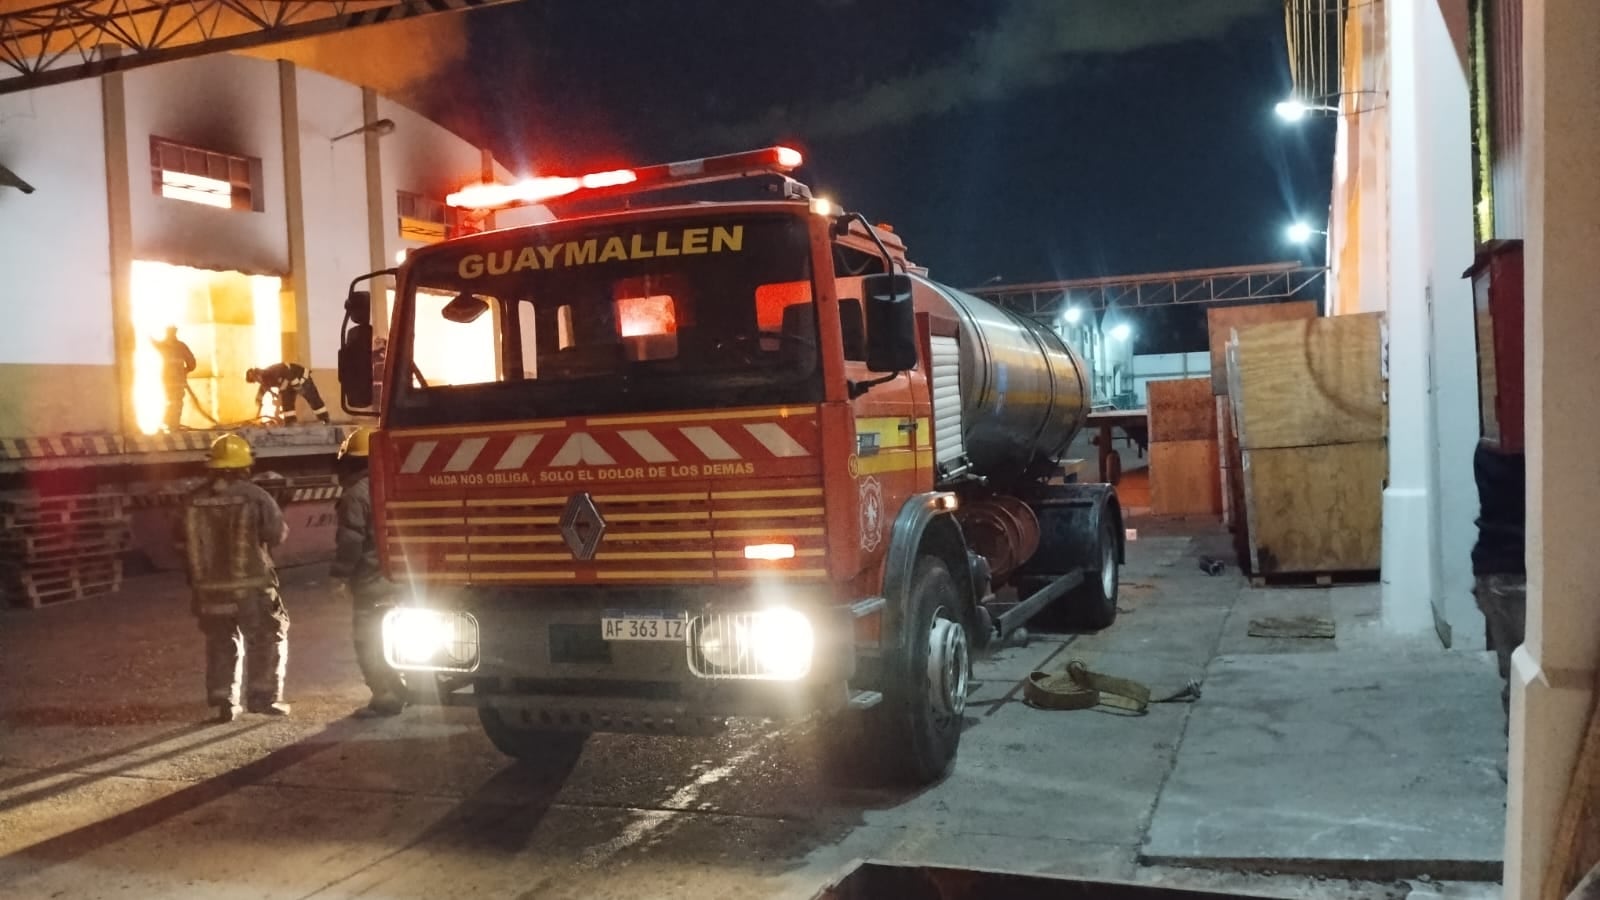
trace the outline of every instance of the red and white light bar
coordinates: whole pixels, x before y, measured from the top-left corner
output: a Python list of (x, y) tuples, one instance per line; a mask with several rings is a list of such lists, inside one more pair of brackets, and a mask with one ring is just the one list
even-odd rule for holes
[(786, 174), (802, 164), (802, 155), (794, 149), (778, 146), (758, 150), (629, 169), (612, 170), (577, 176), (544, 176), (528, 178), (513, 184), (483, 183), (470, 185), (446, 197), (448, 206), (469, 209), (493, 209), (547, 201), (580, 192), (607, 193), (631, 192), (762, 174)]

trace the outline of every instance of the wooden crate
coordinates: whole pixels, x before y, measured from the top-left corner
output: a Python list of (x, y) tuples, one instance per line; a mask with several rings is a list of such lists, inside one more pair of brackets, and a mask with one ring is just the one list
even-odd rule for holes
[(1150, 381), (1147, 386), (1148, 396), (1147, 406), (1149, 426), (1149, 441), (1155, 442), (1207, 440), (1216, 438), (1215, 405), (1208, 378)]
[(1386, 435), (1386, 412), (1381, 365), (1381, 314), (1373, 313), (1258, 325), (1237, 330), (1236, 433), (1244, 450), (1363, 442), (1381, 439)]
[(1387, 459), (1385, 440), (1322, 446), (1244, 450), (1241, 456), (1251, 572), (1262, 575), (1293, 572), (1322, 573), (1377, 570), (1381, 554), (1382, 499)]
[(1311, 319), (1317, 316), (1317, 303), (1313, 301), (1292, 301), (1275, 303), (1209, 308), (1207, 312), (1207, 323), (1211, 356), (1211, 380), (1213, 393), (1219, 395), (1228, 393), (1224, 349), (1233, 331), (1264, 323), (1291, 320)]
[(1219, 466), (1217, 444), (1213, 439), (1191, 441), (1171, 441), (1151, 444), (1149, 471), (1151, 512), (1158, 515), (1218, 515), (1221, 511), (1220, 487), (1216, 474)]
[(1218, 472), (1218, 481), (1221, 500), (1223, 522), (1225, 526), (1232, 527), (1236, 516), (1236, 506), (1233, 500), (1233, 478), (1232, 471), (1236, 465), (1234, 461), (1236, 443), (1233, 437), (1229, 399), (1225, 396), (1213, 397), (1216, 423), (1219, 465)]

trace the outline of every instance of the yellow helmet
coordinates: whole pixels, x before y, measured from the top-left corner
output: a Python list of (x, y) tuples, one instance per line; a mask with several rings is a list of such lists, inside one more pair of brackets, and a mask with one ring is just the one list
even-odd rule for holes
[(337, 458), (342, 460), (347, 457), (365, 458), (369, 456), (370, 450), (370, 442), (373, 429), (365, 425), (357, 428), (348, 435), (339, 448)]
[(210, 469), (245, 469), (251, 467), (254, 461), (252, 448), (244, 438), (236, 434), (226, 434), (217, 438), (211, 445), (206, 467)]

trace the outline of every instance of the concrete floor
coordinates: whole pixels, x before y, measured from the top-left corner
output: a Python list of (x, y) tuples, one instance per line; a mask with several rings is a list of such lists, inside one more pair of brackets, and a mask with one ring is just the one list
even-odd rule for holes
[[(1314, 877), (1239, 873), (1230, 847), (1162, 842), (1216, 811), (1204, 772), (1260, 773), (1259, 755), (1214, 760), (1214, 738), (1259, 701), (1279, 711), (1294, 681), (1237, 675), (1250, 654), (1271, 651), (1319, 679), (1350, 652), (1383, 650), (1353, 603), (1342, 605), (1339, 641), (1263, 641), (1242, 636), (1250, 610), (1334, 601), (1338, 591), (1250, 592), (1236, 572), (1209, 578), (1194, 563), (1202, 544), (1164, 524), (1145, 523), (1123, 575), (1123, 614), (1115, 627), (1097, 636), (1041, 635), (980, 662), (958, 768), (944, 783), (913, 793), (842, 787), (820, 773), (814, 724), (744, 723), (713, 739), (595, 736), (571, 773), (507, 766), (461, 711), (413, 710), (397, 721), (367, 722), (346, 718), (364, 699), (350, 647), (348, 618), (315, 569), (285, 573), (292, 618), (288, 721), (246, 717), (226, 727), (201, 724), (199, 639), (180, 583), (167, 575), (138, 580), (118, 597), (39, 610), (0, 612), (0, 897), (336, 898), (544, 897), (808, 897), (851, 860), (865, 858), (961, 865), (1316, 898), (1406, 897), (1416, 883), (1344, 880), (1338, 862)], [(1207, 680), (1200, 703), (1158, 705), (1145, 717), (1033, 710), (1018, 701), (1018, 682), (1036, 667), (1057, 668), (1074, 656), (1167, 693), (1194, 677)], [(1373, 782), (1374, 756), (1348, 753), (1326, 719), (1367, 710), (1313, 704), (1283, 717), (1279, 735), (1304, 730), (1325, 752), (1286, 739), (1263, 786), (1314, 770), (1326, 785)], [(1380, 825), (1346, 832), (1344, 840), (1381, 846), (1384, 833), (1407, 833), (1417, 815), (1438, 822), (1480, 821), (1486, 801), (1455, 781), (1469, 773), (1443, 765), (1436, 777), (1405, 786), (1417, 803), (1367, 818)], [(1460, 708), (1476, 759), (1500, 745), (1496, 684), (1468, 661), (1415, 689), (1440, 710)], [(1443, 757), (1436, 746), (1395, 742), (1384, 765), (1428, 769)], [(1268, 848), (1251, 848), (1257, 868), (1282, 871)], [(1491, 895), (1489, 886), (1453, 885), (1442, 896)], [(1315, 816), (1316, 792), (1281, 798)], [(1426, 865), (1391, 868), (1383, 878), (1424, 873)], [(1439, 859), (1463, 856), (1444, 846)]]

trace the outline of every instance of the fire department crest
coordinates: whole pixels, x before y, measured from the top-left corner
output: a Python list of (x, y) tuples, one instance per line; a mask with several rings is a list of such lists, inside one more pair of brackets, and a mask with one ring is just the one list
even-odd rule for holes
[(876, 478), (869, 477), (862, 480), (859, 485), (860, 499), (860, 524), (861, 548), (868, 553), (875, 551), (881, 542), (884, 525), (883, 495), (880, 483)]

